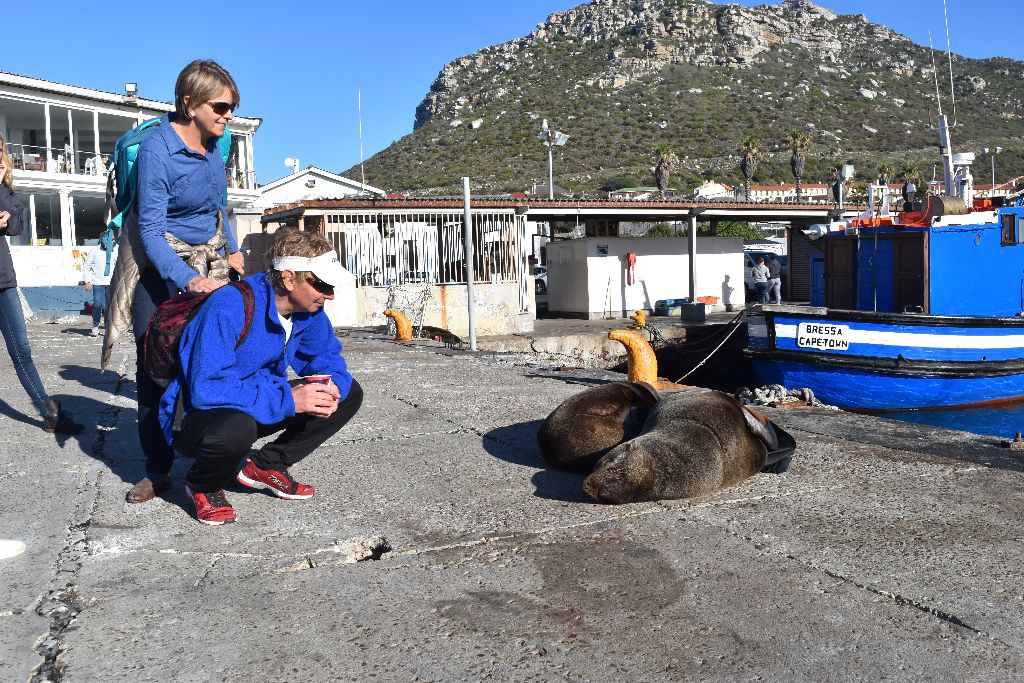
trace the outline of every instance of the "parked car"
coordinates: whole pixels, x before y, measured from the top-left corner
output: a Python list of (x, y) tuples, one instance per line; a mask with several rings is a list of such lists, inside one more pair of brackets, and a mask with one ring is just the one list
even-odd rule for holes
[(546, 294), (547, 290), (547, 270), (546, 266), (535, 266), (534, 270), (535, 280), (535, 290), (536, 294)]
[(781, 294), (784, 299), (788, 295), (786, 281), (787, 280), (788, 268), (787, 256), (775, 254), (771, 252), (744, 252), (744, 282), (746, 293), (746, 297), (748, 301), (756, 300), (756, 290), (753, 279), (752, 269), (757, 263), (757, 259), (762, 256), (765, 260), (765, 265), (768, 265), (773, 256), (777, 257), (782, 266), (782, 290)]

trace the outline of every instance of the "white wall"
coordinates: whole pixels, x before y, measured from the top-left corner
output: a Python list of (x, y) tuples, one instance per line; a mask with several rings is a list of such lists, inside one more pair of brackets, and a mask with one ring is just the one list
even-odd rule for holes
[[(627, 316), (639, 309), (653, 310), (656, 300), (688, 297), (689, 293), (689, 261), (686, 238), (589, 238), (548, 243), (548, 309), (554, 313), (568, 313), (593, 319), (602, 317), (607, 313), (614, 316)], [(740, 238), (702, 237), (697, 239), (697, 271), (696, 296), (717, 296), (720, 308), (727, 304), (742, 305), (744, 301), (742, 243)], [(627, 284), (624, 255), (629, 252), (637, 253), (634, 285)], [(607, 246), (607, 255), (599, 254), (599, 247)]]

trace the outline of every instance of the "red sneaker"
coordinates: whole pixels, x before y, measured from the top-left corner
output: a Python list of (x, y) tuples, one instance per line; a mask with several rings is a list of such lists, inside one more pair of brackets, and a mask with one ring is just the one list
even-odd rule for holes
[(301, 500), (311, 498), (316, 491), (313, 486), (298, 482), (291, 478), (287, 471), (271, 470), (262, 469), (255, 464), (251, 458), (247, 458), (245, 465), (237, 475), (237, 480), (244, 485), (256, 489), (267, 489), (279, 498), (291, 500)]
[(196, 508), (196, 515), (199, 522), (208, 525), (221, 525), (235, 522), (237, 518), (235, 511), (227, 500), (223, 489), (209, 493), (194, 493), (186, 486), (186, 493), (192, 498)]

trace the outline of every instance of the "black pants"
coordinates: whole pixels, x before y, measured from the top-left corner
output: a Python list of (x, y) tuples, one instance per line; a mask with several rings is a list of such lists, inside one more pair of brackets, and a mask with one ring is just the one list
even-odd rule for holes
[(145, 370), (143, 340), (150, 320), (159, 305), (177, 294), (178, 290), (172, 281), (163, 279), (154, 266), (143, 269), (135, 291), (132, 307), (132, 320), (137, 349), (137, 365), (136, 378), (138, 401), (138, 435), (146, 463), (146, 476), (155, 481), (167, 478), (173, 464), (174, 450), (167, 442), (159, 421), (159, 405), (165, 389), (154, 381)]
[(239, 461), (249, 453), (253, 443), (258, 439), (283, 430), (279, 437), (252, 455), (253, 462), (261, 468), (281, 471), (300, 461), (342, 428), (357, 412), (362, 402), (363, 391), (354, 379), (348, 394), (333, 415), (324, 419), (303, 413), (271, 425), (258, 424), (249, 414), (237, 410), (224, 408), (192, 411), (184, 418), (181, 431), (175, 434), (174, 448), (186, 456), (195, 458), (195, 463), (186, 476), (186, 483), (193, 492), (209, 493), (223, 488), (233, 481)]

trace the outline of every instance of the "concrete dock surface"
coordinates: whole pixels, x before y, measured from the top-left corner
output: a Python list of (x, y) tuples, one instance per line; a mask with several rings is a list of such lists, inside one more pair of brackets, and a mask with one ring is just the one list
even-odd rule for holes
[[(348, 365), (367, 393), (362, 409), (347, 427), (292, 471), (318, 490), (308, 501), (282, 501), (260, 492), (229, 490), (239, 523), (216, 528), (198, 525), (180, 483), (191, 461), (178, 459), (171, 492), (144, 505), (126, 505), (123, 495), (143, 473), (136, 432), (133, 354), (126, 346), (115, 348), (115, 372), (98, 371), (100, 339), (90, 337), (85, 317), (80, 325), (29, 324), (34, 356), (46, 386), (88, 428), (81, 436), (57, 437), (43, 433), (5, 353), (0, 358), (0, 537), (24, 540), (27, 552), (0, 562), (0, 681), (451, 681), (1024, 680), (1023, 459), (993, 439), (823, 409), (765, 409), (799, 441), (791, 468), (784, 475), (758, 475), (738, 486), (698, 500), (611, 506), (596, 503), (581, 491), (582, 476), (545, 468), (535, 444), (537, 425), (560, 402), (589, 385), (621, 376), (597, 369), (565, 369), (527, 354), (456, 351), (428, 342), (400, 346), (366, 330), (342, 333)], [(384, 537), (391, 549), (359, 562), (347, 540)]]

